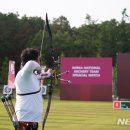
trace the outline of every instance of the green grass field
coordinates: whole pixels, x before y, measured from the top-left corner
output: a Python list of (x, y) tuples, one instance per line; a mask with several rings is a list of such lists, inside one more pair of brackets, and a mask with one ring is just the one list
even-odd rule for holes
[[(120, 118), (129, 118), (130, 120), (130, 110), (114, 110), (112, 107), (112, 102), (91, 102), (67, 101), (53, 100), (52, 102), (50, 111), (45, 128), (45, 130), (130, 130), (130, 125), (117, 125), (117, 120)], [(8, 116), (2, 103), (1, 101), (0, 104), (0, 130), (14, 130), (10, 120)], [(44, 107), (46, 107), (47, 101), (48, 100), (43, 101), (45, 102)], [(41, 122), (40, 125), (39, 130), (41, 130)]]

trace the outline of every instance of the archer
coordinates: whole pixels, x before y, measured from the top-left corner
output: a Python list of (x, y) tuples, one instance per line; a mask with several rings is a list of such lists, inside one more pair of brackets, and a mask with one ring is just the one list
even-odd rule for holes
[(15, 84), (16, 90), (16, 101), (15, 110), (19, 125), (20, 130), (38, 130), (38, 122), (40, 122), (42, 118), (43, 107), (42, 96), (40, 90), (41, 90), (40, 85), (40, 79), (43, 79), (51, 76), (51, 69), (47, 69), (49, 70), (46, 72), (42, 70), (41, 72), (41, 69), (39, 57), (39, 51), (36, 49), (31, 48), (27, 48), (23, 50), (21, 54), (21, 70), (17, 73), (14, 84)]

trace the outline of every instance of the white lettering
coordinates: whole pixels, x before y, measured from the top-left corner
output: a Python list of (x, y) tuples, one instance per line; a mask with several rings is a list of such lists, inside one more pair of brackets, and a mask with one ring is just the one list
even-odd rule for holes
[(119, 118), (117, 122), (117, 125), (130, 125), (130, 118)]
[(88, 77), (100, 77), (100, 74), (88, 74)]
[(76, 77), (87, 77), (87, 74), (74, 74), (71, 76)]
[(81, 66), (72, 66), (72, 69), (83, 69), (83, 67)]

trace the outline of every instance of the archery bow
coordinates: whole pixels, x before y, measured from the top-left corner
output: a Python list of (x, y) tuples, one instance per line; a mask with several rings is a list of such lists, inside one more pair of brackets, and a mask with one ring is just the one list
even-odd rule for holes
[[(48, 16), (46, 12), (46, 25), (49, 36), (50, 53), (50, 59), (49, 59), (51, 63), (51, 66), (50, 67), (54, 73), (53, 74), (50, 78), (50, 84), (48, 86), (48, 96), (49, 94), (48, 99), (48, 104), (46, 110), (46, 111), (42, 124), (42, 130), (44, 130), (45, 125), (49, 112), (51, 104), (52, 95), (54, 86), (55, 79), (58, 79), (65, 82), (70, 83), (70, 80), (61, 79), (60, 76), (63, 74), (67, 74), (70, 72), (68, 71), (64, 72), (60, 74), (56, 75), (56, 71), (55, 70), (57, 65), (60, 64), (58, 57), (57, 56), (57, 60), (54, 55), (54, 50), (52, 40), (52, 33), (49, 25)], [(44, 30), (45, 32), (45, 27)], [(43, 35), (44, 37), (44, 32)], [(43, 39), (41, 40), (43, 41)], [(43, 44), (43, 42), (41, 43)]]
[[(54, 75), (50, 77), (50, 84), (48, 86), (48, 104), (46, 110), (46, 111), (42, 124), (42, 130), (44, 130), (45, 125), (49, 112), (51, 104), (52, 95), (53, 91), (53, 88), (54, 84), (53, 86)], [(48, 31), (49, 37), (50, 51), (50, 53), (51, 63), (52, 61), (51, 65), (51, 69), (54, 70), (55, 70), (55, 64), (54, 51), (52, 43), (52, 35), (51, 30), (49, 25), (48, 16), (46, 12), (46, 26)]]

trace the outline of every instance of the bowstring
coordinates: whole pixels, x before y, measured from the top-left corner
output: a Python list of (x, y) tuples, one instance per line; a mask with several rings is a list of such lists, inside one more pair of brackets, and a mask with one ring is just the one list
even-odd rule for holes
[(44, 26), (42, 34), (42, 38), (40, 50), (40, 58), (42, 58), (42, 52), (44, 40), (45, 32), (46, 22), (44, 22)]

